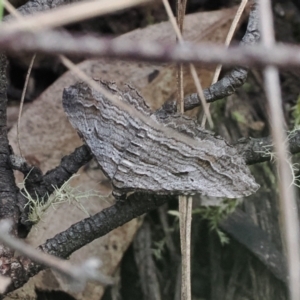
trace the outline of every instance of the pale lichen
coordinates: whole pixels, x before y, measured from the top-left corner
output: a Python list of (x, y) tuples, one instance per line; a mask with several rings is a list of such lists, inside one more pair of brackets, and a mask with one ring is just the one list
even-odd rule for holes
[(90, 216), (81, 201), (90, 197), (97, 197), (102, 199), (107, 197), (102, 195), (98, 192), (91, 190), (85, 191), (80, 189), (80, 186), (74, 187), (70, 184), (72, 179), (80, 175), (74, 175), (68, 180), (59, 188), (57, 186), (53, 186), (54, 190), (50, 196), (47, 194), (41, 198), (37, 196), (33, 198), (26, 188), (25, 182), (29, 174), (28, 174), (20, 185), (22, 186), (22, 194), (28, 201), (25, 207), (29, 206), (28, 220), (35, 224), (42, 220), (43, 215), (46, 213), (47, 209), (51, 206), (55, 209), (60, 205), (64, 203), (68, 203), (71, 205), (73, 205), (84, 212), (88, 216)]

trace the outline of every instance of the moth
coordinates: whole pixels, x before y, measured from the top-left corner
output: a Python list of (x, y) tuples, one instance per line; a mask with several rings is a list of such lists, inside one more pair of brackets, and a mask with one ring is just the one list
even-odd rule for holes
[(131, 86), (127, 84), (117, 88), (116, 83), (100, 81), (99, 84), (118, 98), (121, 103), (126, 103), (135, 111), (141, 113), (146, 117), (140, 118), (126, 110), (120, 105), (115, 105), (99, 92), (91, 88), (85, 83), (80, 82), (63, 90), (63, 104), (64, 110), (71, 124), (78, 132), (92, 152), (106, 176), (111, 180), (113, 187), (113, 194), (117, 197), (132, 192), (141, 192), (165, 194), (191, 195), (197, 193), (208, 196), (234, 198), (247, 196), (255, 192), (259, 187), (242, 158), (235, 149), (222, 138), (203, 129), (195, 120), (179, 114), (168, 115), (162, 110), (153, 113), (145, 102), (142, 96)]

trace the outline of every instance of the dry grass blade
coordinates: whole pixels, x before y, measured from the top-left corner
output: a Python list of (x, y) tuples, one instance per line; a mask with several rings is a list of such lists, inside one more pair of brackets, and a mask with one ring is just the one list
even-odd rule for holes
[(23, 19), (16, 22), (8, 22), (4, 24), (1, 24), (1, 29), (10, 32), (20, 30), (24, 31), (28, 30), (36, 32), (48, 29), (65, 25), (90, 18), (121, 10), (127, 8), (138, 5), (144, 4), (151, 1), (149, 0), (116, 0), (112, 1), (108, 0), (103, 0), (101, 1), (88, 1), (76, 3), (66, 6), (58, 8), (54, 10), (36, 14), (24, 17)]
[(22, 17), (21, 15), (15, 8), (11, 3), (6, 0), (2, 0), (2, 2), (6, 10), (13, 16), (18, 19), (21, 19)]
[(17, 129), (17, 139), (19, 150), (20, 155), (22, 156), (22, 154), (20, 142), (20, 131), (19, 133), (21, 118), (23, 107), (25, 97), (30, 76), (31, 72), (36, 56), (36, 54), (34, 54), (32, 58), (27, 72), (25, 81), (22, 93), (20, 104), (19, 112), (18, 116)]
[[(183, 64), (179, 64), (178, 66), (177, 81), (178, 89), (177, 87), (178, 97), (178, 111), (183, 114), (184, 112), (184, 94), (183, 79), (184, 81), (183, 74)], [(184, 18), (185, 14), (186, 6), (186, 0), (180, 1), (182, 0), (178, 0), (177, 3), (177, 24), (179, 28), (179, 31), (182, 36)], [(178, 36), (177, 39), (178, 41)]]
[[(178, 198), (179, 204), (180, 220), (180, 239), (182, 260), (181, 295), (181, 300), (191, 300), (191, 272), (190, 263), (191, 259), (190, 254), (191, 235), (189, 234), (191, 231), (191, 211), (192, 210), (188, 211), (188, 205), (190, 202), (186, 196), (179, 196)], [(184, 91), (183, 64), (179, 64), (177, 68), (177, 80), (178, 110), (182, 115), (184, 112)], [(186, 6), (186, 0), (177, 0), (177, 26), (178, 24), (180, 34), (182, 35), (184, 18), (185, 14)], [(179, 39), (177, 36), (177, 40)]]
[(187, 216), (186, 223), (186, 233), (185, 231), (186, 237), (186, 252), (187, 262), (186, 271), (187, 275), (186, 282), (187, 295), (188, 295), (187, 299), (189, 300), (192, 299), (191, 292), (191, 239), (192, 219), (192, 212), (193, 198), (191, 197), (187, 197), (186, 202), (186, 207), (187, 205), (186, 212)]
[[(298, 217), (297, 206), (295, 197), (294, 186), (292, 185), (293, 179), (290, 166), (291, 164), (288, 154), (287, 146), (285, 142), (287, 138), (284, 126), (284, 118), (282, 110), (282, 103), (278, 70), (274, 67), (270, 66), (264, 69), (265, 87), (269, 105), (270, 113), (270, 120), (275, 150), (278, 156), (277, 164), (279, 187), (279, 199), (280, 213), (283, 226), (283, 233), (287, 256), (289, 279), (289, 288), (290, 300), (300, 300), (300, 286), (299, 288), (300, 276), (299, 221)], [(260, 0), (260, 13), (261, 27), (262, 43), (271, 50), (275, 43), (273, 24), (272, 9), (271, 4), (269, 0)]]
[[(35, 53), (32, 58), (27, 72), (25, 81), (21, 97), (19, 112), (18, 116), (17, 127), (17, 141), (20, 155), (22, 156), (22, 152), (20, 142), (20, 128), (21, 116), (23, 108), (24, 101), (29, 81), (30, 76), (35, 59), (36, 55)], [(10, 14), (17, 18), (18, 20), (22, 20), (23, 18), (21, 14), (6, 0), (2, 0), (4, 6)]]
[[(248, 2), (248, 0), (242, 0), (238, 9), (233, 20), (230, 28), (225, 41), (225, 46), (228, 47), (233, 37), (235, 31), (243, 13), (246, 6)], [(223, 66), (219, 64), (216, 68), (213, 78), (212, 83), (213, 84), (217, 82), (221, 72), (222, 67)], [(206, 115), (204, 115), (200, 126), (205, 127), (206, 119)], [(210, 107), (210, 104), (208, 104), (208, 107)]]
[[(197, 75), (196, 77), (196, 71), (194, 66), (190, 64), (191, 72), (191, 73), (197, 89), (197, 93), (199, 94), (203, 108), (205, 114), (208, 120), (210, 127), (213, 128), (213, 122), (204, 96), (200, 81)], [(180, 43), (183, 43), (183, 39), (180, 31), (175, 19), (168, 1), (166, 0), (162, 0), (167, 13), (172, 26)], [(197, 88), (201, 87), (200, 89)]]

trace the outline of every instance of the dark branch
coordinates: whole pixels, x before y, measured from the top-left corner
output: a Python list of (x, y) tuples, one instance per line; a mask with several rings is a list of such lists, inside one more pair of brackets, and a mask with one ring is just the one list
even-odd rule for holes
[(8, 142), (6, 122), (7, 122), (6, 112), (7, 108), (7, 95), (6, 97), (7, 84), (6, 73), (7, 61), (5, 56), (0, 54), (0, 219), (7, 218), (13, 218), (15, 221), (16, 215), (15, 207), (16, 201), (16, 195), (17, 189), (12, 169), (10, 167), (9, 158), (10, 152), (10, 148)]
[(50, 194), (54, 191), (54, 187), (60, 187), (74, 174), (84, 165), (92, 159), (92, 154), (90, 150), (85, 144), (80, 147), (76, 148), (74, 152), (67, 156), (63, 157), (59, 166), (47, 172), (43, 177), (42, 183), (35, 187), (35, 191), (39, 197), (44, 197), (47, 193)]
[(136, 193), (126, 199), (126, 201), (119, 201), (114, 205), (107, 208), (91, 217), (85, 219), (73, 225), (65, 231), (58, 234), (53, 238), (46, 241), (47, 242), (39, 247), (41, 250), (53, 255), (64, 258), (70, 256), (73, 252), (96, 239), (108, 233), (114, 229), (128, 222), (133, 219), (142, 215), (162, 205), (171, 199), (172, 199), (172, 196), (161, 196)]
[[(85, 145), (80, 146), (73, 153), (63, 158), (59, 166), (49, 171), (43, 176), (38, 177), (34, 177), (36, 180), (25, 181), (25, 185), (26, 189), (30, 194), (34, 198), (38, 198), (47, 201), (50, 194), (51, 195), (55, 188), (59, 188), (74, 174), (85, 164), (92, 159), (92, 155), (90, 149)], [(27, 231), (29, 231), (32, 225), (28, 219), (29, 207), (25, 204), (29, 201), (19, 192), (18, 199), (18, 205), (21, 212), (21, 224), (26, 226)], [(36, 168), (32, 169), (35, 171)]]
[[(63, 258), (67, 258), (75, 251), (96, 239), (106, 234), (114, 229), (143, 214), (155, 209), (168, 201), (175, 200), (176, 196), (165, 196), (142, 194), (133, 194), (123, 202), (118, 202), (114, 205), (100, 212), (73, 225), (65, 231), (58, 234), (39, 247), (39, 249), (47, 253)], [(271, 139), (268, 137), (259, 139), (245, 139), (238, 142), (235, 146), (238, 150), (239, 154), (243, 156), (247, 164), (251, 164), (263, 161), (270, 160), (270, 156), (266, 155), (266, 149), (271, 150), (272, 146)], [(31, 277), (41, 271), (44, 267), (29, 260), (23, 257), (15, 258), (20, 266), (22, 276), (18, 277), (18, 284), (22, 285)], [(68, 157), (63, 159), (63, 164), (66, 164), (69, 158), (73, 156), (77, 157), (78, 167), (89, 159), (91, 154), (89, 150), (85, 145), (76, 150), (73, 154)], [(290, 135), (290, 148), (292, 153), (300, 152), (300, 131), (296, 131)], [(56, 170), (64, 169), (64, 166), (60, 166), (49, 172), (49, 182), (54, 182), (59, 183), (55, 179)], [(74, 155), (78, 151), (83, 155)], [(73, 167), (71, 172), (76, 171)], [(50, 179), (53, 175), (54, 181)]]
[[(266, 137), (264, 138), (260, 138), (252, 139), (254, 138), (242, 139), (240, 140), (234, 145), (240, 155), (244, 157), (246, 164), (250, 165), (253, 164), (271, 160), (271, 155), (273, 151), (273, 145), (271, 137)], [(295, 132), (288, 133), (289, 141), (289, 149), (291, 154), (295, 154), (300, 152), (300, 130), (293, 131)]]
[[(128, 198), (125, 202), (120, 202), (100, 212), (93, 216), (83, 220), (73, 225), (65, 231), (58, 234), (53, 238), (46, 241), (47, 242), (39, 247), (40, 250), (61, 258), (68, 258), (73, 252), (96, 239), (106, 234), (116, 228), (143, 214), (155, 209), (170, 200), (172, 197), (149, 195), (134, 194)], [(24, 257), (20, 257), (16, 258), (22, 266), (22, 277), (18, 279), (17, 285), (19, 286), (24, 284), (29, 278), (35, 275), (45, 267), (35, 263)]]
[[(9, 157), (11, 153), (8, 142), (6, 122), (7, 122), (6, 114), (7, 106), (7, 95), (6, 97), (7, 83), (6, 75), (7, 59), (3, 54), (0, 54), (0, 220), (10, 218), (13, 224), (12, 231), (12, 235), (17, 235), (17, 224), (19, 216), (19, 212), (16, 205), (17, 199), (17, 193), (18, 189), (15, 183), (13, 171), (10, 165)], [(12, 263), (14, 260), (14, 251), (9, 249), (2, 245), (0, 245), (0, 274), (9, 277), (14, 281), (18, 280), (18, 275), (14, 270)]]

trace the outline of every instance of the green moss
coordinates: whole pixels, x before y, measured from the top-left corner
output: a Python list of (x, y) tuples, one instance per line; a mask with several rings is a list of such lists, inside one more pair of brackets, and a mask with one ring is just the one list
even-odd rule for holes
[(246, 124), (247, 122), (244, 116), (238, 111), (233, 111), (232, 110), (231, 115), (233, 119), (234, 120), (239, 123)]
[(47, 195), (47, 199), (41, 198), (34, 199), (26, 189), (25, 183), (27, 176), (21, 184), (23, 188), (22, 194), (28, 201), (26, 205), (30, 207), (28, 218), (28, 220), (35, 224), (39, 222), (42, 218), (47, 209), (51, 206), (56, 207), (56, 206), (66, 202), (75, 206), (81, 210), (89, 216), (89, 214), (84, 207), (81, 202), (81, 200), (92, 197), (106, 198), (97, 192), (91, 190), (89, 191), (81, 191), (79, 187), (73, 187), (69, 184), (71, 180), (78, 175), (73, 175), (70, 179), (63, 184), (60, 188), (54, 187), (54, 191), (51, 196)]

